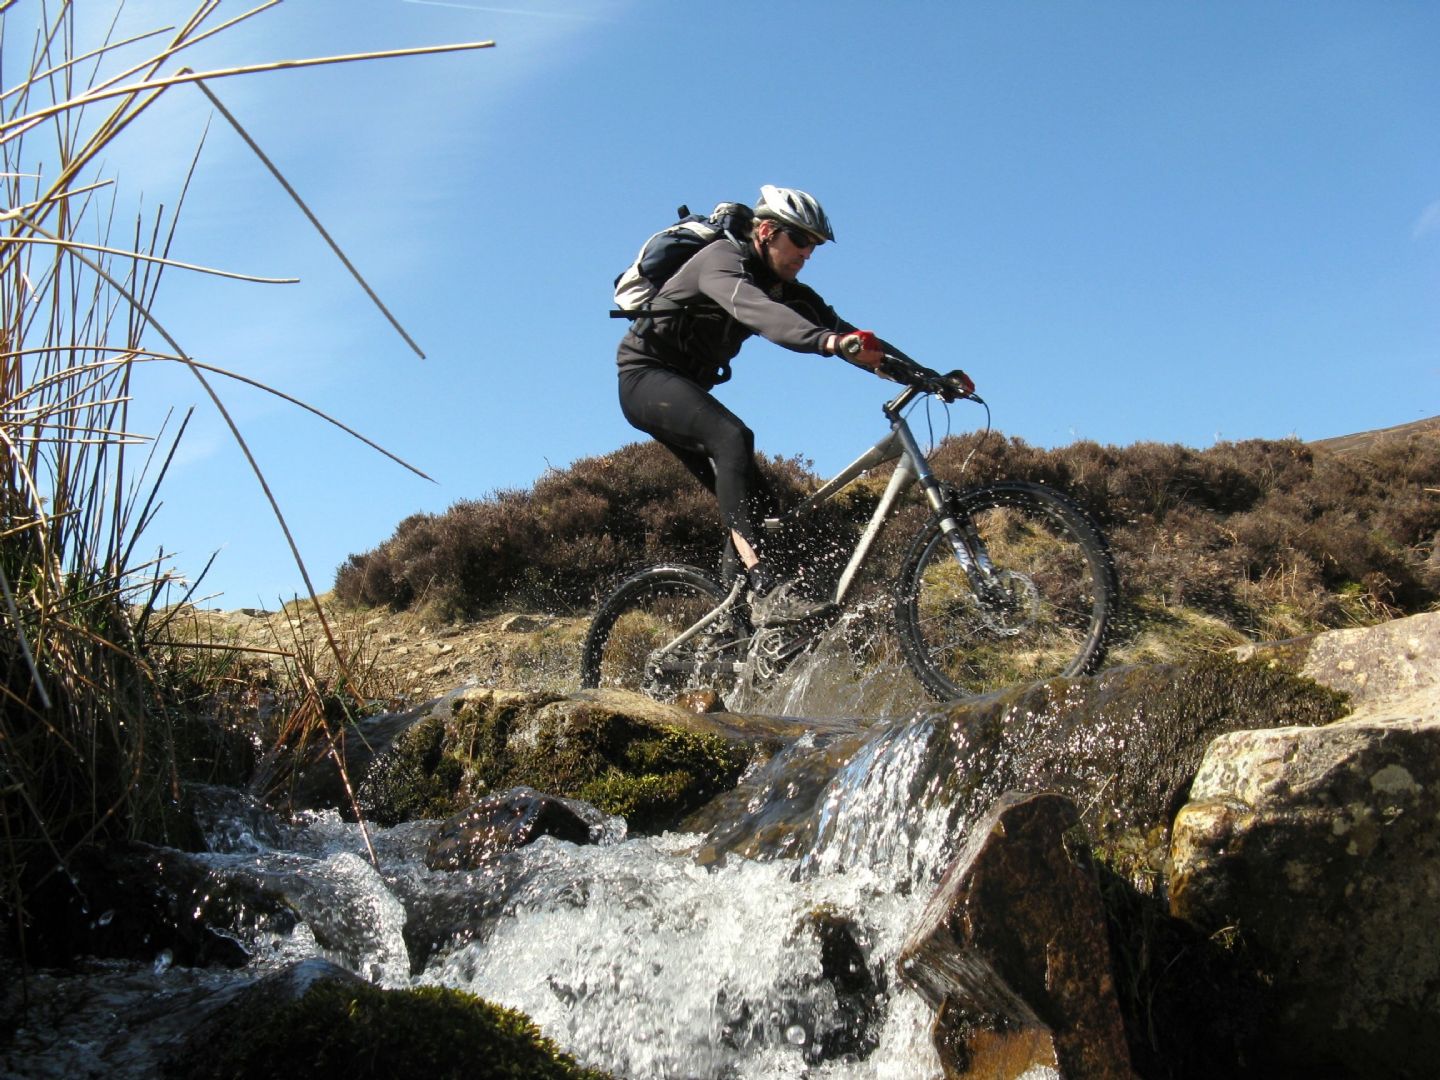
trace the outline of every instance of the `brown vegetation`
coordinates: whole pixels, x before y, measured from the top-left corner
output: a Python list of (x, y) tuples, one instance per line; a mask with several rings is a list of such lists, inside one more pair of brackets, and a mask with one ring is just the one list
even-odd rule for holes
[[(289, 67), (487, 46), (477, 43), (196, 71), (183, 66), (186, 49), (266, 10), (266, 4), (217, 25), (217, 4), (201, 3), (183, 25), (122, 39), (81, 40), (98, 25), (81, 18), (74, 5), (39, 6), (33, 36), (19, 30), (0, 120), (0, 174), (5, 210), (0, 239), (0, 623), (0, 946), (24, 947), (31, 890), (65, 877), (67, 862), (84, 844), (110, 840), (191, 841), (181, 803), (186, 779), (221, 779), (251, 748), (218, 723), (236, 663), (234, 651), (174, 647), (177, 640), (193, 644), (168, 601), (191, 593), (143, 537), (161, 501), (158, 492), (179, 434), (139, 430), (131, 412), (137, 364), (176, 364), (193, 376), (269, 492), (216, 386), (227, 378), (261, 388), (336, 424), (323, 413), (240, 374), (195, 361), (165, 327), (156, 302), (162, 275), (180, 271), (242, 276), (174, 261), (168, 256), (194, 162), (174, 161), (178, 200), (169, 209), (128, 219), (102, 170), (106, 149), (149, 107), (166, 94), (200, 92), (254, 149), (292, 199), (301, 202), (206, 82)], [(301, 740), (331, 736), (331, 699), (358, 704), (353, 677), (330, 689), (315, 683), (309, 641), (287, 649), (299, 687), (286, 734)], [(326, 644), (345, 675), (349, 662), (322, 620)], [(318, 615), (321, 609), (296, 551), (297, 566)]]
[[(1440, 496), (1440, 439), (1423, 431), (1372, 443), (1363, 452), (1333, 453), (1292, 440), (1224, 443), (1202, 450), (1154, 442), (1121, 448), (1086, 442), (1047, 451), (1016, 438), (967, 436), (942, 442), (933, 459), (941, 477), (958, 486), (1008, 478), (1045, 483), (1069, 492), (1100, 521), (1112, 544), (1129, 613), (1118, 644), (1138, 656), (1174, 654), (1176, 643), (1208, 646), (1366, 623), (1433, 608), (1440, 599)], [(720, 533), (714, 501), (658, 444), (634, 444), (545, 475), (531, 491), (507, 491), (406, 520), (375, 551), (351, 556), (336, 574), (335, 595), (346, 602), (399, 609), (422, 606), (442, 615), (473, 615), (502, 608), (584, 609), (621, 571), (666, 558), (715, 567)], [(861, 481), (843, 498), (827, 528), (852, 528), (873, 508), (879, 478)], [(769, 461), (765, 467), (783, 501), (792, 502), (818, 481), (796, 461)], [(879, 553), (881, 569), (919, 524), (922, 510), (913, 504), (892, 523)]]

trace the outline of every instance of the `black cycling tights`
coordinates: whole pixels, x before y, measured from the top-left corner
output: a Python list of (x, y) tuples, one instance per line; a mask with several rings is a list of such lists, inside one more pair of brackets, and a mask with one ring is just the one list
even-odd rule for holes
[[(770, 487), (755, 464), (753, 433), (743, 422), (701, 386), (679, 374), (663, 368), (630, 368), (619, 373), (620, 406), (628, 422), (666, 446), (704, 486), (716, 495), (725, 526), (742, 536), (755, 550), (759, 550), (754, 521), (774, 513), (777, 505)], [(725, 560), (727, 571), (733, 568), (733, 555)], [(727, 535), (726, 552), (734, 552)]]

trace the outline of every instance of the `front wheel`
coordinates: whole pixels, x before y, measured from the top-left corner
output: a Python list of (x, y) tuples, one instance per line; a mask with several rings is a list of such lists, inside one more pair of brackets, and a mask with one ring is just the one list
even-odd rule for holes
[(1014, 482), (953, 495), (951, 506), (965, 544), (960, 556), (939, 522), (933, 519), (913, 541), (900, 573), (896, 605), (897, 632), (909, 663), (929, 692), (943, 699), (982, 694), (1011, 685), (1092, 672), (1104, 657), (1106, 630), (1119, 593), (1114, 568), (1099, 529), (1082, 510), (1059, 493), (1041, 486)]
[(581, 685), (585, 688), (620, 688), (639, 692), (660, 700), (669, 700), (683, 690), (709, 688), (725, 696), (733, 687), (748, 637), (735, 612), (723, 613), (684, 642), (678, 639), (718, 607), (726, 594), (712, 578), (696, 568), (680, 565), (662, 565), (643, 570), (623, 581), (599, 607), (589, 629), (582, 654)]

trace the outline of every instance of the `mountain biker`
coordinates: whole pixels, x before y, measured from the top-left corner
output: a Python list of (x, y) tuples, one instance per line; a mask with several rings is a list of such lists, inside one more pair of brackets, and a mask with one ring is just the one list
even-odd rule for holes
[[(840, 318), (815, 291), (796, 279), (815, 249), (835, 237), (821, 205), (806, 192), (764, 184), (756, 205), (751, 235), (736, 242), (716, 241), (693, 256), (661, 287), (644, 318), (636, 319), (618, 347), (620, 405), (628, 422), (670, 449), (688, 470), (717, 497), (723, 519), (748, 580), (752, 614), (757, 625), (770, 626), (802, 621), (827, 607), (798, 594), (791, 582), (782, 582), (763, 556), (754, 524), (773, 499), (755, 463), (753, 432), (709, 392), (730, 377), (730, 363), (746, 339), (756, 333), (792, 351), (841, 356), (875, 373), (884, 360), (886, 344)], [(727, 581), (737, 571), (727, 544)]]

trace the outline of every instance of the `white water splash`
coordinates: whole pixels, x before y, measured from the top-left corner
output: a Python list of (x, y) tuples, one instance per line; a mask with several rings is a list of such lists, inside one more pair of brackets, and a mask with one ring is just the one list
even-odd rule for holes
[[(692, 855), (701, 838), (669, 835), (606, 847), (581, 848), (546, 840), (526, 854), (545, 865), (481, 944), (467, 942), (432, 963), (421, 980), (457, 987), (523, 1011), (579, 1060), (636, 1080), (673, 1077), (774, 1078), (928, 1078), (940, 1074), (929, 1031), (933, 1016), (927, 1004), (899, 982), (894, 963), (951, 852), (944, 807), (928, 807), (931, 785), (923, 770), (942, 719), (937, 716), (885, 727), (831, 782), (822, 800), (817, 844), (804, 860), (759, 862), (731, 857), (720, 867), (701, 868)], [(822, 944), (810, 921), (822, 911), (841, 921), (864, 943), (867, 968), (886, 984), (882, 1015), (867, 1041), (854, 1038), (855, 1012), (839, 1001), (834, 984), (822, 975)]]
[(732, 860), (721, 868), (701, 869), (690, 856), (695, 837), (669, 835), (607, 848), (580, 848), (543, 840), (548, 865), (482, 945), (466, 944), (432, 964), (420, 981), (461, 988), (527, 1013), (552, 1038), (585, 1062), (635, 1080), (666, 1077), (724, 1077), (729, 1078), (931, 1076), (939, 1069), (928, 1043), (929, 1008), (891, 1009), (875, 1054), (817, 1065), (815, 1044), (845, 1039), (848, 1016), (822, 971), (821, 941), (806, 922), (818, 911), (842, 913), (872, 941), (872, 965), (890, 968), (908, 923), (911, 901), (886, 888), (872, 873), (860, 872), (796, 881), (795, 863)]

